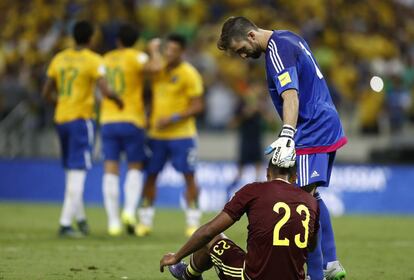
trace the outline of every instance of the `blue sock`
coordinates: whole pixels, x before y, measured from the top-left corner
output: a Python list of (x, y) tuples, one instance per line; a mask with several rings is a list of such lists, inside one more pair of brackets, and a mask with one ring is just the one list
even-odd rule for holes
[(320, 214), (320, 222), (322, 234), (321, 246), (322, 250), (323, 258), (323, 266), (326, 270), (327, 263), (337, 260), (335, 240), (334, 239), (334, 234), (332, 226), (328, 209), (322, 199), (318, 199)]
[(312, 252), (308, 252), (307, 265), (307, 273), (311, 278), (311, 280), (323, 280), (324, 277), (323, 272), (323, 262), (321, 244), (322, 231), (320, 229), (318, 232), (318, 240), (316, 248)]

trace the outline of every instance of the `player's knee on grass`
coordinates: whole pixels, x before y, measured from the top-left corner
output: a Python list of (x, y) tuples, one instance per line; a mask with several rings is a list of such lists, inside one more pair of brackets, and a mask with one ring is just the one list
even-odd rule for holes
[(210, 254), (210, 250), (208, 246), (204, 246), (204, 247), (195, 252), (191, 255), (190, 262), (190, 268), (197, 273), (192, 273), (192, 274), (196, 274), (201, 273), (208, 270), (213, 267), (213, 264), (211, 260)]
[(228, 237), (223, 233), (221, 233), (219, 234), (212, 239), (207, 245), (208, 249), (211, 250), (211, 247), (219, 241), (219, 240), (224, 239), (228, 239)]
[[(222, 234), (217, 236), (212, 244), (210, 244), (210, 257), (212, 262), (214, 266), (219, 279), (224, 280), (243, 279), (243, 266), (246, 256), (246, 252), (231, 240)], [(228, 272), (229, 268), (232, 272), (230, 275)]]

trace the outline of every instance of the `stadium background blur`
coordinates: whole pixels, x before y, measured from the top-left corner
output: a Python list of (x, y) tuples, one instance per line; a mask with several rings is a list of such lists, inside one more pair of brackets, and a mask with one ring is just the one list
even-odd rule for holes
[[(325, 194), (333, 213), (414, 215), (414, 191), (411, 187), (414, 175), (414, 0), (324, 0), (302, 1), (276, 0), (214, 0), (210, 1), (190, 0), (57, 1), (45, 0), (22, 1), (2, 0), (0, 5), (0, 193), (1, 221), (9, 221), (0, 225), (3, 235), (0, 239), (10, 245), (5, 250), (11, 260), (18, 255), (23, 259), (28, 257), (15, 251), (10, 244), (18, 244), (26, 239), (14, 234), (31, 228), (22, 229), (32, 213), (42, 216), (35, 227), (41, 239), (49, 238), (54, 232), (59, 211), (57, 207), (51, 213), (31, 204), (10, 204), (10, 201), (23, 201), (60, 202), (63, 195), (63, 171), (59, 165), (59, 147), (52, 120), (53, 108), (42, 100), (40, 94), (47, 66), (52, 56), (62, 49), (72, 45), (70, 30), (76, 20), (87, 19), (95, 24), (94, 50), (102, 54), (114, 48), (117, 27), (124, 22), (136, 23), (141, 35), (137, 48), (145, 49), (145, 43), (156, 35), (162, 37), (171, 32), (181, 33), (190, 40), (187, 58), (204, 75), (206, 110), (198, 119), (199, 135), (200, 180), (202, 189), (214, 190), (201, 195), (205, 201), (204, 209), (215, 210), (221, 208), (225, 198), (217, 199), (217, 192), (222, 192), (226, 184), (231, 182), (236, 172), (238, 132), (234, 124), (241, 100), (255, 107), (262, 117), (263, 145), (271, 143), (275, 138), (281, 123), (268, 97), (262, 60), (243, 62), (217, 50), (216, 43), (223, 20), (230, 15), (241, 15), (251, 18), (259, 26), (271, 29), (288, 29), (299, 33), (308, 41), (330, 87), (332, 96), (341, 116), (349, 143), (337, 154), (338, 164), (333, 173), (332, 191)], [(413, 217), (397, 218), (347, 217), (334, 219), (335, 224), (345, 230), (337, 230), (338, 250), (354, 279), (413, 279), (407, 261), (414, 245), (412, 237), (394, 235), (398, 230), (410, 232)], [(98, 136), (94, 154), (95, 164), (86, 187), (86, 202), (101, 203), (100, 180), (102, 173), (100, 142)], [(178, 206), (179, 199), (170, 202), (170, 196), (177, 197), (182, 183), (169, 167), (161, 179), (160, 200), (167, 206)], [(384, 268), (376, 267), (375, 258), (360, 249), (366, 246), (383, 257), (379, 248), (388, 242), (383, 249), (389, 256)], [(176, 248), (181, 241), (174, 239), (167, 244), (162, 243), (146, 264), (156, 263), (160, 252)], [(101, 237), (104, 233), (104, 209), (92, 209), (91, 219), (99, 217), (98, 221), (92, 222), (92, 230), (101, 228)], [(384, 89), (377, 94), (370, 86), (370, 80), (375, 74), (384, 80)], [(37, 266), (28, 259), (26, 265), (41, 275), (47, 266)], [(92, 240), (91, 255), (100, 250), (99, 240)], [(8, 213), (21, 213), (21, 218), (7, 220)], [(70, 273), (77, 273), (76, 260), (70, 259), (71, 266)], [(133, 244), (122, 239), (120, 251)], [(70, 271), (63, 263), (53, 270)], [(371, 265), (373, 274), (365, 274), (364, 267)], [(147, 242), (160, 242), (161, 238), (156, 235)], [(172, 233), (163, 224), (160, 233)], [(153, 271), (148, 269), (148, 277), (135, 279), (152, 279)], [(6, 273), (3, 279), (20, 279), (21, 275), (14, 278)], [(402, 275), (391, 274), (388, 269), (394, 269)], [(167, 223), (172, 217), (162, 212)], [(8, 272), (7, 268), (0, 268), (0, 280), (4, 271)], [(94, 265), (83, 270), (95, 272)], [(52, 240), (56, 246), (67, 246)], [(251, 171), (246, 180), (254, 178)], [(386, 234), (386, 229), (397, 230)], [(399, 260), (398, 255), (407, 256)], [(349, 243), (350, 236), (355, 242)]]
[[(299, 33), (309, 42), (331, 88), (331, 92), (345, 125), (346, 133), (351, 139), (346, 152), (338, 155), (339, 159), (355, 162), (369, 161), (372, 149), (395, 145), (393, 141), (412, 142), (405, 139), (404, 135), (411, 133), (414, 116), (413, 86), (414, 82), (414, 15), (413, 1), (370, 0), (362, 1), (321, 0), (296, 2), (263, 0), (259, 1), (199, 1), (193, 0), (171, 1), (49, 1), (37, 0), (28, 2), (7, 0), (0, 3), (1, 24), (0, 69), (0, 113), (2, 137), (0, 145), (0, 155), (9, 157), (24, 156), (58, 156), (58, 147), (52, 130), (52, 109), (40, 99), (40, 89), (45, 77), (45, 70), (52, 56), (59, 50), (71, 45), (70, 29), (75, 19), (88, 19), (96, 24), (95, 50), (102, 53), (115, 47), (115, 31), (121, 22), (131, 22), (137, 25), (142, 35), (137, 47), (144, 48), (146, 40), (155, 36), (163, 36), (173, 31), (186, 35), (190, 41), (188, 58), (201, 72), (205, 80), (207, 109), (199, 121), (202, 134), (215, 143), (217, 134), (207, 132), (220, 130), (220, 143), (230, 143), (234, 141), (227, 129), (237, 106), (238, 97), (248, 95), (253, 89), (266, 97), (265, 87), (254, 87), (254, 83), (264, 85), (263, 61), (252, 61), (249, 65), (220, 52), (215, 48), (221, 22), (228, 16), (238, 14), (247, 16), (265, 28), (289, 29)], [(202, 158), (234, 160), (235, 152), (231, 144), (218, 146), (211, 145), (200, 145)], [(385, 79), (385, 89), (379, 94), (374, 94), (369, 85), (369, 80), (375, 74)], [(275, 117), (272, 106), (268, 105), (264, 109), (267, 113), (265, 130), (275, 133)], [(375, 141), (365, 140), (374, 134)]]

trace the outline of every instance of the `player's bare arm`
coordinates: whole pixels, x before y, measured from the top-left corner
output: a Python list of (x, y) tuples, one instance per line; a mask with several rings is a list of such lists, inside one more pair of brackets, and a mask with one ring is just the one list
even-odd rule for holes
[(285, 168), (293, 166), (295, 163), (296, 157), (294, 136), (296, 132), (296, 128), (298, 116), (299, 103), (298, 94), (295, 89), (288, 89), (281, 94), (283, 101), (283, 126), (281, 131), (279, 134), (279, 138), (266, 148), (265, 153), (268, 154), (274, 151), (272, 159), (273, 163)]
[(104, 97), (109, 99), (116, 103), (119, 109), (122, 109), (124, 106), (123, 102), (118, 95), (111, 90), (110, 89), (105, 78), (102, 77), (97, 80), (97, 86), (101, 92)]
[(294, 128), (296, 128), (298, 116), (299, 106), (298, 92), (294, 89), (289, 89), (285, 91), (284, 91), (281, 96), (283, 100), (283, 123), (284, 125), (288, 125)]
[(191, 117), (195, 116), (203, 112), (204, 108), (204, 101), (202, 97), (194, 97), (193, 99), (192, 97), (188, 106), (187, 110), (179, 114), (175, 114), (169, 117), (165, 118), (159, 120), (158, 124), (158, 128), (161, 129), (166, 127), (181, 120)]
[(143, 69), (145, 74), (153, 74), (159, 72), (163, 69), (164, 65), (161, 52), (160, 49), (161, 43), (161, 39), (157, 38), (153, 38), (155, 39), (150, 40), (147, 47), (149, 58), (148, 62), (145, 64)]
[(57, 101), (56, 99), (56, 95), (54, 94), (56, 91), (57, 87), (54, 79), (47, 77), (49, 78), (47, 78), (42, 90), (42, 96), (46, 101), (55, 105)]
[(163, 272), (164, 270), (164, 266), (172, 265), (178, 263), (182, 259), (206, 245), (216, 236), (232, 226), (235, 222), (227, 213), (221, 212), (213, 219), (204, 225), (199, 228), (183, 246), (177, 253), (169, 253), (163, 256), (163, 257), (160, 261), (160, 271)]

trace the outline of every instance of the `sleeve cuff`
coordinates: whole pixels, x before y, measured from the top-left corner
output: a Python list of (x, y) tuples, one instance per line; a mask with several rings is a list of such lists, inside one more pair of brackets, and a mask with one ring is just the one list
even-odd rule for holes
[(238, 221), (240, 218), (240, 216), (239, 216), (229, 209), (225, 207), (223, 210), (223, 212), (227, 213), (234, 221)]

